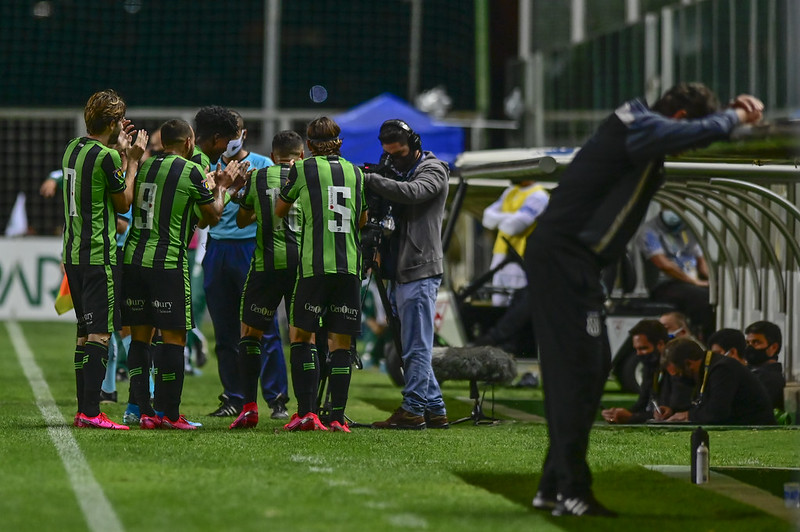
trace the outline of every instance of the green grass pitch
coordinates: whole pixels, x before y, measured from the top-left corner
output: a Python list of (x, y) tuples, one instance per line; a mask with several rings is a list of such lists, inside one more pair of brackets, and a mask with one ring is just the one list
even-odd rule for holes
[[(767, 531), (794, 530), (796, 525), (713, 491), (646, 469), (643, 465), (688, 465), (689, 431), (599, 426), (593, 431), (589, 453), (598, 499), (622, 515), (615, 519), (553, 517), (530, 508), (547, 444), (546, 427), (543, 423), (511, 421), (495, 426), (474, 426), (467, 422), (445, 431), (381, 431), (355, 428), (352, 433), (285, 433), (281, 422), (269, 420), (267, 407), (261, 402), (262, 419), (256, 430), (228, 431), (231, 420), (205, 417), (215, 406), (220, 389), (213, 355), (202, 376), (186, 378), (182, 412), (205, 426), (194, 432), (132, 430), (121, 432), (68, 428), (99, 487), (125, 531), (173, 530), (378, 531), (405, 530), (456, 531), (584, 530)], [(5, 326), (0, 328), (0, 530), (44, 530), (79, 531), (91, 529), (68, 474), (48, 429)], [(711, 466), (797, 467), (800, 462), (800, 430), (723, 430), (711, 432)], [(21, 323), (25, 337), (66, 425), (75, 413), (72, 355), (75, 327), (69, 323)], [(386, 418), (399, 403), (401, 391), (375, 369), (354, 372), (347, 413), (353, 420), (364, 423)], [(540, 390), (497, 388), (497, 404), (532, 413), (541, 412)], [(446, 382), (443, 388), (451, 419), (470, 414), (467, 382)], [(603, 398), (606, 404), (632, 404), (634, 397), (612, 393)], [(102, 407), (114, 419), (120, 421), (125, 403)], [(127, 397), (127, 383), (118, 386), (120, 400)]]

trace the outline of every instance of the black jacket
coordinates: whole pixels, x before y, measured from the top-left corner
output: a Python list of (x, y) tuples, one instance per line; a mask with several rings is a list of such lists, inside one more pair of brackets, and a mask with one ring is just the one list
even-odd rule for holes
[(784, 394), (785, 380), (781, 363), (770, 363), (768, 364), (762, 364), (758, 366), (750, 366), (751, 370), (765, 388), (774, 408), (784, 410)]
[(735, 111), (727, 110), (694, 120), (676, 120), (652, 111), (641, 100), (632, 100), (619, 108), (599, 126), (596, 132), (578, 152), (559, 180), (559, 184), (553, 191), (547, 208), (537, 219), (537, 230), (532, 233), (531, 238), (544, 233), (558, 235), (577, 242), (589, 249), (597, 258), (601, 266), (614, 262), (624, 253), (626, 245), (639, 226), (655, 193), (663, 182), (663, 160), (665, 155), (679, 152), (688, 148), (706, 145), (716, 140), (727, 139), (739, 120)]
[[(712, 356), (708, 369), (708, 375), (705, 388), (699, 397), (699, 403), (689, 409), (689, 422), (707, 425), (775, 425), (772, 405), (764, 387), (750, 370), (734, 359), (716, 354)], [(697, 380), (702, 383), (705, 368), (702, 364)]]

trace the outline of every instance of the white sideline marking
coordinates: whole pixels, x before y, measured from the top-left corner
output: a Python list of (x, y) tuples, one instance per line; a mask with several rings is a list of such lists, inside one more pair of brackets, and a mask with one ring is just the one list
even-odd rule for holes
[(94, 477), (78, 444), (57, 407), (49, 388), (19, 325), (13, 321), (8, 321), (5, 325), (21, 366), (31, 387), (38, 407), (47, 425), (49, 435), (60, 456), (79, 504), (85, 517), (90, 530), (97, 532), (116, 531), (124, 531), (123, 527), (101, 487)]

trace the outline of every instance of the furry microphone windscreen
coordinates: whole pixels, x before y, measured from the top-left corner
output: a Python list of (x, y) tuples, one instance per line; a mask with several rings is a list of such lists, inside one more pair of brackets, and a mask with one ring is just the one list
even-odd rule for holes
[(476, 346), (474, 347), (449, 347), (440, 355), (434, 355), (432, 362), (433, 369), (438, 382), (449, 380), (473, 380), (498, 384), (508, 384), (517, 376), (516, 362), (513, 356), (499, 348), (488, 346)]

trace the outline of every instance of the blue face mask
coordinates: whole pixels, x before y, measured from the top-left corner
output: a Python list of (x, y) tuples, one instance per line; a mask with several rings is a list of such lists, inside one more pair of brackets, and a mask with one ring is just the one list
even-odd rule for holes
[(671, 210), (663, 210), (660, 214), (661, 220), (665, 226), (668, 230), (674, 233), (680, 231), (683, 227), (683, 223), (682, 219), (678, 215), (678, 214)]
[(668, 331), (668, 337), (669, 339), (673, 339), (679, 335), (683, 330), (683, 326), (673, 331)]

